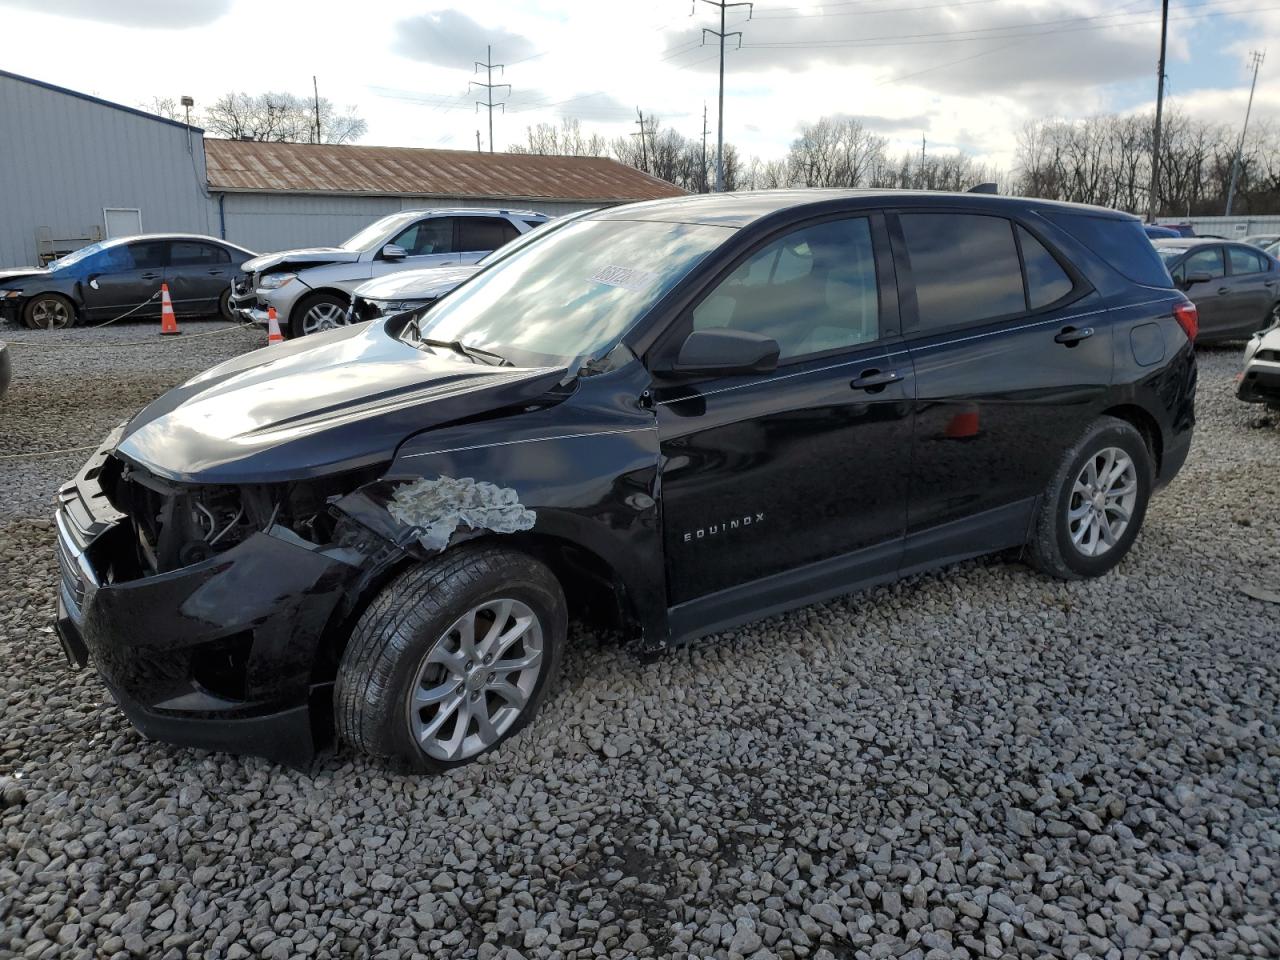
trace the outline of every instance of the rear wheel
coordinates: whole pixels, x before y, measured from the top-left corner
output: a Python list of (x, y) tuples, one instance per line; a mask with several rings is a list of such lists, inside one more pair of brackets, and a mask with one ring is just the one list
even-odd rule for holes
[(470, 548), (463, 546), (405, 572), (382, 590), (358, 622), (341, 660), (334, 695), (336, 729), (342, 738), (370, 755), (401, 759), (417, 770), (434, 771), (461, 765), (493, 748), (530, 722), (555, 675), (568, 626), (562, 587), (547, 567), (527, 555), (490, 546)]
[(320, 293), (308, 297), (294, 309), (290, 323), (290, 336), (294, 338), (343, 326), (348, 324), (347, 308), (349, 304), (335, 295)]
[(23, 321), (29, 329), (60, 329), (72, 326), (76, 320), (76, 312), (73, 303), (65, 296), (54, 293), (44, 293), (33, 297), (25, 306), (23, 312)]
[(1068, 452), (1042, 498), (1028, 550), (1031, 564), (1044, 573), (1067, 580), (1098, 576), (1113, 568), (1128, 552), (1142, 525), (1153, 484), (1154, 472), (1151, 454), (1141, 434), (1131, 424), (1113, 417), (1098, 418), (1081, 440)]

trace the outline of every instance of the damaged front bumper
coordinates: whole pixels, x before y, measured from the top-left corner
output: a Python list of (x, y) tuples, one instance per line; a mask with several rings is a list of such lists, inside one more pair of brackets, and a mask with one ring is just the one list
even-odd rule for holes
[(181, 745), (258, 755), (293, 765), (305, 765), (331, 733), (332, 664), (317, 651), (352, 608), (381, 542), (371, 537), (367, 553), (351, 547), (322, 549), (278, 528), (252, 533), (236, 544), (205, 559), (177, 569), (130, 578), (122, 576), (136, 550), (137, 533), (131, 520), (111, 503), (98, 481), (116, 441), (113, 436), (60, 492), (56, 517), (59, 581), (56, 628), (69, 661), (81, 667), (92, 661), (127, 717), (147, 737)]

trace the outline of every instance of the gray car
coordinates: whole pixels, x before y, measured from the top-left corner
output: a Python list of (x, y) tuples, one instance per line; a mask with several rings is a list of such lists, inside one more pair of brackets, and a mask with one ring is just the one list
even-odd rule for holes
[(1246, 339), (1256, 331), (1275, 322), (1280, 301), (1280, 261), (1247, 243), (1198, 238), (1155, 240), (1154, 244), (1176, 284), (1196, 305), (1199, 317), (1198, 343)]
[(167, 284), (174, 310), (178, 315), (197, 316), (218, 314), (231, 319), (230, 292), (241, 262), (255, 256), (254, 252), (214, 237), (182, 234), (153, 234), (111, 239), (91, 244), (53, 262), (49, 267), (0, 271), (0, 316), (33, 329), (56, 329), (80, 323), (102, 322), (126, 315), (142, 319), (160, 317), (161, 306), (158, 294), (162, 284)]
[(466, 208), (403, 211), (375, 221), (339, 246), (291, 250), (258, 257), (243, 264), (247, 279), (236, 287), (232, 303), (242, 318), (265, 325), (269, 309), (274, 307), (283, 332), (290, 337), (297, 337), (346, 324), (352, 291), (370, 279), (412, 269), (454, 267), (471, 264), (548, 220), (544, 214), (525, 210)]

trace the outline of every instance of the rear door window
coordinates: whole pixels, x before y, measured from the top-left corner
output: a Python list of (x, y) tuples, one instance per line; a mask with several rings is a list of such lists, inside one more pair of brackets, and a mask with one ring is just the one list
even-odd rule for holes
[(499, 248), (520, 234), (517, 228), (506, 219), (491, 217), (461, 217), (459, 221), (459, 251), (464, 252), (491, 251)]
[(950, 213), (904, 213), (899, 216), (916, 291), (919, 329), (926, 331), (1018, 314), (1027, 311), (1022, 272), (1011, 221), (1001, 217)]

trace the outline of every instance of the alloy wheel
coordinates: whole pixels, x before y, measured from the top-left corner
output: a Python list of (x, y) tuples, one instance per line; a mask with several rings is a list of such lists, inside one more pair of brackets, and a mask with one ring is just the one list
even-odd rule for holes
[(523, 602), (506, 598), (487, 601), (467, 611), (434, 643), (421, 662), (406, 702), (411, 734), (422, 750), (435, 760), (457, 761), (476, 755), (496, 743), (514, 725), (535, 691), (543, 661), (543, 627), (536, 613)]
[(348, 321), (346, 310), (339, 304), (325, 301), (317, 303), (308, 309), (303, 318), (303, 334), (307, 335), (347, 325)]
[(1137, 501), (1138, 489), (1137, 469), (1131, 457), (1119, 447), (1107, 447), (1088, 459), (1075, 480), (1067, 506), (1066, 518), (1072, 544), (1079, 553), (1087, 557), (1098, 557), (1110, 551), (1123, 536), (1128, 527)]
[(66, 303), (61, 300), (52, 298), (44, 298), (36, 301), (31, 308), (30, 319), (34, 328), (48, 330), (65, 328), (71, 324), (71, 312)]

